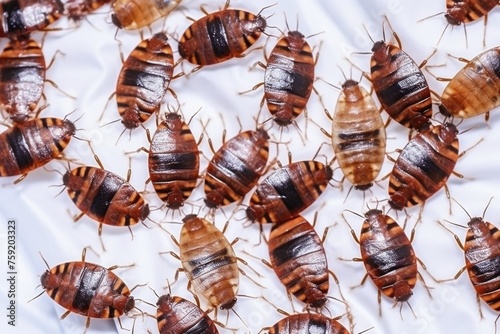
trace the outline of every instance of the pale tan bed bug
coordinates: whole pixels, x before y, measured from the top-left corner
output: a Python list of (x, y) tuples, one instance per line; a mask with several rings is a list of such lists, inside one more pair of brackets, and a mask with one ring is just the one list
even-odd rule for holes
[(119, 28), (123, 28), (129, 30), (138, 29), (148, 25), (172, 12), (179, 4), (182, 0), (165, 0), (161, 1), (153, 0), (142, 0), (138, 1), (126, 0), (117, 0), (112, 3), (112, 8), (114, 12), (112, 15), (112, 22)]

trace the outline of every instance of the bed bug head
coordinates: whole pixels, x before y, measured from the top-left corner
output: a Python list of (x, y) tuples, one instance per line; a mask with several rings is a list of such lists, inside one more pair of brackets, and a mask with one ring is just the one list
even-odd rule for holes
[(42, 285), (43, 289), (47, 290), (48, 289), (53, 289), (59, 287), (61, 283), (61, 278), (56, 274), (55, 274), (48, 270), (46, 270), (42, 275), (40, 280)]
[(125, 303), (124, 312), (126, 314), (132, 310), (135, 306), (135, 301), (134, 297), (130, 296), (128, 296)]
[(142, 209), (142, 210), (140, 218), (142, 222), (143, 221), (149, 216), (150, 212), (149, 204), (145, 203)]
[(123, 124), (126, 129), (132, 130), (136, 128), (141, 124), (141, 120), (138, 112), (134, 108), (128, 107), (124, 110), (123, 116), (122, 114), (122, 119), (121, 123)]
[(454, 124), (450, 123), (445, 123), (441, 128), (439, 135), (440, 138), (446, 143), (451, 143), (455, 140), (457, 139), (458, 131), (458, 130)]
[(396, 282), (393, 287), (394, 299), (398, 302), (407, 302), (412, 295), (413, 295), (412, 288), (408, 283), (407, 281), (403, 280)]
[(168, 295), (164, 295), (160, 296), (156, 304), (158, 307), (158, 311), (165, 313), (173, 312), (172, 311), (173, 301), (171, 296), (169, 295), (171, 294), (166, 294)]
[(444, 16), (448, 23), (449, 24), (455, 26), (461, 25), (462, 23), (466, 21), (468, 13), (471, 11), (470, 7), (468, 6), (466, 2), (460, 1), (462, 2), (454, 2), (453, 7), (449, 8)]
[(220, 309), (224, 310), (228, 310), (233, 308), (237, 301), (237, 298), (234, 298), (229, 301), (221, 305), (220, 304)]

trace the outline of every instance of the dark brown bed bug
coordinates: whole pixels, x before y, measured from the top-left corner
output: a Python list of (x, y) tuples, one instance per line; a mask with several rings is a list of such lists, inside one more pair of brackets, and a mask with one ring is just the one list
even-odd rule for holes
[(286, 221), (297, 216), (308, 207), (322, 194), (333, 175), (332, 169), (328, 166), (316, 161), (301, 161), (287, 165), (272, 172), (258, 185), (250, 200), (249, 206), (246, 210), (246, 215), (251, 222), (257, 221), (262, 224), (267, 223), (278, 223)]
[(17, 183), (24, 179), (29, 172), (45, 165), (54, 159), (58, 159), (63, 157), (63, 151), (76, 131), (75, 125), (70, 120), (54, 118), (39, 118), (29, 120), (21, 124), (14, 125), (0, 134), (0, 176), (4, 177), (11, 176), (22, 175), (14, 182)]
[(269, 236), (268, 243), (269, 255), (272, 267), (282, 284), (286, 287), (288, 292), (294, 295), (303, 302), (314, 308), (320, 308), (326, 303), (329, 286), (329, 272), (325, 250), (322, 241), (310, 223), (303, 216), (300, 216), (281, 223), (273, 225)]
[(76, 313), (87, 317), (86, 328), (90, 326), (90, 318), (118, 318), (132, 310), (135, 306), (135, 300), (130, 294), (133, 289), (129, 290), (127, 286), (117, 275), (112, 272), (117, 266), (106, 268), (101, 265), (85, 262), (85, 248), (82, 253), (82, 257), (81, 261), (69, 262), (63, 263), (56, 266), (51, 269), (46, 262), (48, 270), (41, 276), (41, 285), (48, 295), (57, 303), (67, 310), (62, 316), (62, 319), (71, 313)]
[(446, 4), (447, 10), (445, 16), (446, 19), (449, 24), (455, 26), (460, 25), (463, 23), (468, 23), (479, 19), (484, 16), (485, 16), (495, 7), (500, 3), (496, 0), (446, 0)]
[(168, 38), (165, 33), (161, 32), (154, 35), (149, 39), (141, 41), (124, 62), (117, 81), (116, 90), (116, 98), (118, 111), (122, 119), (122, 123), (126, 129), (133, 129), (138, 127), (141, 123), (146, 121), (151, 115), (159, 110), (161, 102), (169, 89), (169, 85), (171, 80), (184, 74), (173, 77), (174, 62), (172, 50), (168, 42)]
[(245, 51), (254, 44), (266, 27), (266, 19), (259, 14), (256, 15), (246, 11), (234, 9), (227, 9), (230, 1), (226, 1), (223, 10), (210, 14), (204, 11), (206, 16), (194, 22), (183, 34), (178, 44), (180, 56), (193, 64), (201, 66), (216, 64), (241, 55)]
[(158, 305), (156, 316), (158, 328), (160, 334), (179, 334), (177, 333), (192, 334), (200, 333), (207, 334), (217, 334), (219, 333), (212, 319), (202, 310), (195, 304), (183, 298), (176, 296), (170, 296), (169, 294), (159, 297), (157, 304)]
[(300, 313), (290, 315), (282, 319), (271, 327), (267, 329), (269, 334), (279, 334), (302, 333), (332, 334), (349, 334), (349, 332), (343, 325), (333, 318), (329, 318), (321, 314), (315, 313)]
[(445, 116), (449, 117), (451, 116), (463, 118), (468, 118), (482, 114), (487, 113), (494, 108), (500, 106), (500, 47), (496, 47), (483, 52), (475, 57), (469, 62), (454, 76), (443, 91), (439, 108), (440, 112)]
[(0, 56), (0, 105), (3, 111), (11, 115), (11, 118), (14, 123), (21, 123), (27, 120), (32, 112), (34, 112), (43, 95), (43, 87), (45, 82), (46, 72), (46, 65), (44, 56), (40, 45), (33, 39), (16, 39), (10, 41), (3, 50)]
[(387, 112), (390, 117), (406, 127), (417, 130), (429, 124), (432, 116), (432, 104), (431, 93), (425, 77), (419, 67), (415, 62), (400, 46), (385, 43), (384, 40), (375, 42), (372, 48), (371, 67), (371, 80), (374, 89), (383, 109)]
[(25, 36), (34, 31), (40, 30), (44, 29), (62, 16), (64, 10), (64, 6), (62, 2), (58, 0), (3, 0), (0, 4), (0, 37), (4, 37), (15, 38), (21, 36)]
[(112, 22), (119, 28), (123, 28), (129, 30), (138, 29), (148, 25), (161, 18), (166, 16), (178, 6), (181, 0), (164, 0), (160, 1), (156, 0), (143, 0), (139, 1), (123, 0), (117, 0), (112, 3), (112, 8), (114, 12), (112, 15)]
[(106, 4), (110, 3), (114, 0), (69, 0), (64, 4), (65, 9), (65, 13), (70, 20), (77, 22), (81, 21), (85, 16), (95, 11), (100, 8)]
[(205, 204), (210, 208), (215, 208), (242, 200), (245, 195), (257, 184), (258, 180), (265, 172), (269, 154), (269, 137), (267, 132), (262, 128), (255, 131), (250, 130), (240, 133), (225, 143), (214, 155), (207, 168), (205, 175), (205, 183), (204, 188), (206, 197)]
[(393, 209), (398, 210), (423, 203), (430, 197), (445, 185), (454, 168), (459, 157), (459, 152), (458, 129), (451, 123), (446, 123), (442, 125), (432, 125), (425, 129), (423, 129), (412, 138), (402, 150), (397, 159), (390, 175), (388, 192), (390, 197), (388, 202)]
[(386, 139), (386, 133), (383, 120), (378, 109), (369, 93), (354, 80), (348, 78), (342, 86), (342, 91), (337, 101), (335, 112), (332, 118), (332, 132), (331, 136), (334, 153), (345, 178), (354, 185), (354, 189), (366, 190), (372, 186), (374, 181), (379, 174), (385, 157)]

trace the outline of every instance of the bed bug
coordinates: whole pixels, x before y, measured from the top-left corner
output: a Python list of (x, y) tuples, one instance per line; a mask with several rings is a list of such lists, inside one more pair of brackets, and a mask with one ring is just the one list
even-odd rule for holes
[(106, 4), (110, 3), (114, 0), (68, 0), (65, 4), (65, 12), (69, 19), (78, 22), (82, 20), (85, 16), (91, 13), (100, 8)]
[(122, 123), (126, 128), (131, 130), (138, 127), (141, 123), (146, 121), (154, 113), (158, 111), (162, 100), (169, 89), (170, 80), (182, 76), (182, 72), (173, 78), (174, 63), (172, 50), (168, 42), (168, 38), (165, 33), (161, 32), (154, 35), (149, 39), (141, 41), (124, 62), (118, 78), (116, 89), (116, 98), (118, 111), (122, 119)]
[(298, 216), (282, 223), (273, 225), (269, 236), (268, 243), (269, 255), (272, 267), (282, 284), (286, 287), (288, 292), (295, 295), (298, 299), (314, 308), (322, 307), (327, 301), (327, 295), (329, 288), (329, 273), (326, 255), (323, 243), (311, 224), (302, 216)]
[(280, 223), (295, 217), (309, 206), (322, 194), (333, 175), (332, 169), (323, 163), (311, 160), (292, 163), (281, 168), (275, 170), (264, 179), (257, 187), (250, 200), (249, 206), (246, 210), (247, 218), (252, 222), (257, 221), (262, 224), (267, 223)]
[(204, 188), (206, 196), (205, 203), (209, 208), (216, 208), (222, 205), (227, 205), (237, 201), (241, 201), (246, 194), (257, 184), (258, 180), (265, 172), (269, 154), (269, 137), (267, 133), (264, 129), (260, 128), (255, 131), (250, 130), (240, 133), (225, 143), (214, 155), (207, 168), (205, 176), (205, 184)]
[(500, 100), (499, 96), (500, 88), (500, 47), (496, 47), (483, 52), (476, 56), (462, 68), (448, 84), (443, 91), (439, 108), (441, 114), (447, 117), (453, 116), (463, 118), (469, 118), (481, 114), (487, 113), (494, 108), (500, 106)]
[(369, 93), (354, 80), (348, 78), (342, 86), (342, 91), (337, 101), (335, 112), (332, 118), (332, 132), (331, 136), (334, 153), (345, 178), (354, 185), (355, 189), (366, 190), (372, 186), (375, 179), (379, 174), (385, 157), (386, 133), (383, 121), (379, 111)]
[(60, 18), (64, 11), (64, 6), (62, 2), (58, 0), (5, 0), (0, 3), (0, 37), (4, 37), (15, 38), (21, 36), (25, 36), (34, 31), (42, 30), (55, 21)]
[(183, 298), (176, 296), (171, 297), (169, 293), (158, 298), (157, 307), (158, 305), (156, 316), (158, 328), (160, 334), (175, 334), (179, 333), (192, 334), (198, 333), (211, 334), (217, 334), (219, 333), (212, 319), (202, 310), (195, 304)]
[(164, 0), (160, 1), (154, 0), (143, 0), (139, 1), (123, 0), (117, 0), (112, 3), (112, 8), (114, 12), (112, 15), (112, 22), (119, 28), (123, 28), (129, 30), (138, 29), (148, 25), (161, 18), (164, 17), (174, 10), (182, 0)]
[(315, 313), (300, 313), (290, 315), (282, 319), (268, 329), (268, 334), (278, 334), (301, 333), (336, 334), (349, 334), (348, 330), (334, 318), (329, 318), (321, 314)]
[(459, 157), (459, 150), (458, 131), (455, 125), (451, 123), (446, 123), (442, 125), (432, 125), (416, 134), (406, 145), (398, 156), (390, 175), (388, 192), (390, 196), (389, 203), (392, 208), (396, 210), (401, 210), (405, 207), (409, 207), (423, 203), (430, 197), (445, 185), (454, 168)]
[(45, 261), (48, 269), (41, 277), (41, 284), (46, 293), (57, 303), (67, 310), (61, 317), (62, 320), (71, 313), (76, 313), (87, 317), (86, 328), (90, 326), (90, 318), (117, 318), (131, 311), (135, 306), (135, 299), (129, 294), (132, 292), (122, 280), (111, 271), (119, 267), (117, 266), (106, 268), (101, 265), (85, 262), (86, 248), (83, 249), (81, 261), (63, 263), (56, 266), (51, 269)]
[(0, 177), (22, 175), (13, 183), (17, 183), (24, 179), (29, 172), (43, 166), (53, 160), (63, 157), (62, 153), (69, 143), (76, 130), (75, 126), (70, 120), (54, 118), (40, 118), (29, 120), (21, 124), (14, 125), (0, 134)]
[(193, 23), (183, 34), (178, 44), (180, 56), (193, 64), (201, 66), (216, 64), (239, 56), (250, 47), (254, 44), (266, 27), (266, 19), (259, 14), (256, 15), (246, 11), (233, 9), (227, 9), (229, 5), (229, 0), (225, 4), (223, 10), (210, 14), (203, 10), (206, 16)]

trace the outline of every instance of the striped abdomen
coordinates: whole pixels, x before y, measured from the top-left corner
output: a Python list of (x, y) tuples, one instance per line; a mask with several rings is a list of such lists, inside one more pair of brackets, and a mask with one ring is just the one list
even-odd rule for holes
[(99, 265), (86, 262), (67, 262), (54, 267), (49, 272), (48, 270), (41, 276), (41, 285), (52, 299), (67, 310), (87, 317), (96, 318), (111, 318), (118, 317), (134, 308), (134, 299), (130, 295), (130, 291), (123, 281), (119, 277), (109, 270)]
[(373, 100), (366, 90), (353, 80), (348, 80), (344, 83), (342, 92), (339, 96), (332, 122), (332, 142), (334, 151), (340, 167), (346, 179), (353, 184), (356, 189), (365, 190), (372, 186), (373, 182), (380, 172), (385, 157), (386, 139), (386, 132), (380, 113)]
[(475, 57), (457, 73), (444, 90), (442, 94), (441, 101), (440, 110), (443, 115), (467, 118), (488, 112), (494, 108), (500, 106), (500, 47), (496, 47), (482, 53)]
[(132, 129), (138, 127), (141, 122), (145, 122), (153, 113), (157, 112), (166, 93), (172, 77), (174, 64), (172, 49), (168, 43), (168, 39), (165, 33), (156, 33), (152, 38), (141, 41), (139, 44), (131, 53), (124, 63), (118, 78), (116, 90), (116, 96), (118, 111), (122, 118), (122, 122), (127, 129)]
[(102, 224), (118, 226), (128, 226), (133, 225), (146, 219), (149, 214), (149, 206), (138, 192), (127, 182), (124, 179), (113, 173), (99, 168), (86, 166), (76, 168), (65, 174), (63, 178), (63, 182), (71, 199), (80, 210), (91, 218)]
[(180, 248), (180, 256), (184, 270), (196, 293), (202, 295), (207, 299), (211, 306), (226, 309), (232, 308), (236, 302), (236, 298), (239, 282), (239, 273), (237, 263), (237, 259), (231, 245), (220, 230), (217, 229), (213, 224), (202, 218), (199, 218), (194, 215), (187, 215), (184, 219), (179, 242)]
[(322, 193), (333, 176), (333, 172), (330, 167), (316, 161), (300, 161), (288, 165), (274, 171), (266, 177), (264, 181), (258, 185), (251, 198), (249, 206), (245, 211), (249, 220), (261, 223), (278, 223), (286, 221), (297, 216), (314, 202)]
[(269, 137), (267, 133), (263, 128), (256, 131), (246, 131), (239, 134), (228, 141), (217, 151), (208, 166), (205, 176), (205, 183), (204, 188), (206, 196), (205, 203), (209, 208), (215, 208), (242, 200), (245, 195), (255, 186), (265, 170), (268, 159), (269, 151)]
[(398, 301), (407, 301), (412, 294), (412, 290), (415, 285), (417, 277), (417, 263), (414, 251), (408, 238), (401, 227), (391, 218), (383, 214), (380, 210), (372, 209), (365, 214), (366, 219), (363, 224), (359, 240), (362, 259), (368, 274), (373, 281), (377, 288), (387, 296)]
[(371, 58), (371, 80), (377, 96), (384, 110), (388, 113), (390, 117), (404, 126), (409, 128), (420, 129), (425, 125), (430, 123), (429, 119), (432, 117), (432, 101), (428, 84), (422, 72), (418, 66), (408, 54), (399, 48), (393, 45), (388, 45), (381, 41), (375, 43), (372, 49), (373, 54)]
[(113, 2), (112, 7), (114, 12), (112, 15), (112, 22), (119, 28), (123, 28), (129, 30), (138, 29), (148, 25), (161, 18), (167, 15), (177, 7), (182, 0), (117, 0)]
[(446, 4), (447, 10), (445, 16), (449, 24), (454, 25), (459, 25), (463, 23), (467, 23), (478, 19), (488, 14), (493, 8), (499, 4), (499, 0), (464, 0), (466, 1), (458, 0), (446, 0)]
[(224, 10), (210, 14), (194, 22), (183, 34), (179, 42), (179, 53), (181, 57), (194, 64), (204, 66), (219, 63), (240, 55), (251, 46), (254, 44), (266, 27), (266, 22), (264, 18), (242, 10), (224, 9)]
[(396, 210), (401, 210), (405, 207), (421, 204), (445, 185), (454, 168), (459, 156), (459, 144), (457, 136), (458, 131), (454, 125), (449, 122), (443, 125), (433, 126), (416, 134), (407, 144), (403, 149), (394, 165), (389, 182), (389, 191), (390, 198), (389, 203), (392, 208)]
[(290, 31), (287, 36), (280, 39), (271, 53), (267, 61), (264, 83), (265, 97), (270, 112), (273, 116), (274, 121), (281, 126), (285, 126), (291, 124), (295, 118), (301, 114), (305, 107), (312, 91), (313, 87), (315, 62), (309, 45), (305, 40), (303, 35), (297, 31)]
[(194, 137), (187, 124), (181, 120), (180, 114), (172, 113), (168, 113), (164, 121), (158, 127), (152, 139), (148, 157), (149, 174), (154, 188), (159, 198), (166, 203), (167, 207), (173, 209), (177, 209), (183, 205), (195, 187), (199, 173), (199, 153), (198, 146)]
[(10, 114), (15, 123), (21, 123), (25, 121), (29, 118), (29, 114), (34, 111), (43, 94), (43, 88), (45, 80), (46, 68), (45, 60), (41, 48), (37, 42), (31, 39), (27, 40), (22, 39), (20, 40), (11, 40), (0, 55), (0, 108)]
[(273, 225), (268, 241), (269, 255), (273, 269), (283, 285), (287, 288), (288, 292), (296, 296), (298, 299), (314, 308), (322, 307), (326, 301), (326, 295), (329, 289), (328, 272), (328, 268), (326, 254), (321, 240), (311, 224), (301, 216), (282, 223)]
[(0, 134), (0, 176), (12, 176), (25, 174), (48, 163), (52, 160), (61, 157), (63, 152), (76, 130), (74, 124), (68, 120), (63, 120), (56, 118), (39, 118), (37, 119), (32, 119), (20, 124), (12, 126)]
[(329, 334), (349, 334), (349, 331), (341, 324), (337, 321), (333, 319), (317, 313), (303, 313), (301, 314), (292, 314), (282, 319), (270, 328), (268, 332), (270, 334), (287, 334), (306, 333)]
[(467, 271), (472, 284), (479, 297), (493, 309), (499, 312), (500, 308), (500, 232), (495, 226), (488, 222), (484, 222), (482, 218), (472, 218), (468, 224), (469, 228), (467, 232), (464, 247), (465, 258)]
[(207, 314), (196, 305), (185, 299), (177, 296), (163, 295), (158, 299), (157, 306), (158, 306), (156, 316), (158, 327), (160, 334), (176, 334), (180, 333), (187, 334), (217, 334), (219, 333), (214, 323)]

